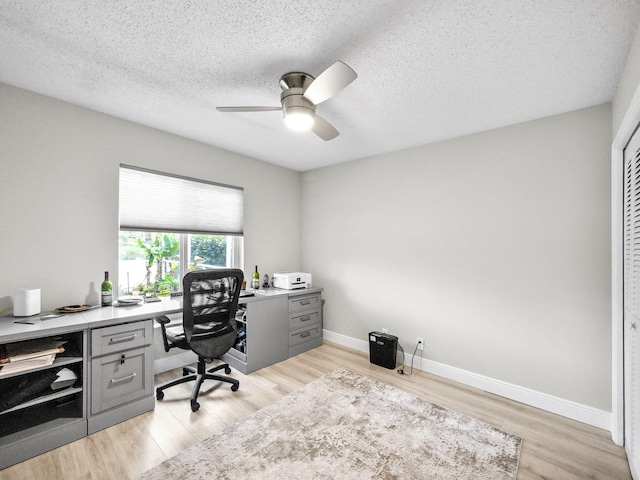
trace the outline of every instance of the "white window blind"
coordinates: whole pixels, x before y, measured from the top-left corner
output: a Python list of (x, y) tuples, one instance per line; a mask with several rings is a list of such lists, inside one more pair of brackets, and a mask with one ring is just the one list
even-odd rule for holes
[(243, 235), (243, 188), (230, 186), (186, 177), (168, 174), (121, 164), (120, 168), (119, 201), (120, 230), (173, 232), (186, 233), (203, 233), (221, 235)]

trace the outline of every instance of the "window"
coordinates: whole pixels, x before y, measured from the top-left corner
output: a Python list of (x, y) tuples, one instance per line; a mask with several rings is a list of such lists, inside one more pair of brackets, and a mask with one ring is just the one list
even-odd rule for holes
[(120, 227), (119, 250), (119, 280), (118, 291), (120, 295), (156, 292), (160, 295), (168, 295), (181, 290), (182, 278), (187, 271), (219, 266), (242, 268), (243, 190), (239, 188), (122, 165), (120, 169)]

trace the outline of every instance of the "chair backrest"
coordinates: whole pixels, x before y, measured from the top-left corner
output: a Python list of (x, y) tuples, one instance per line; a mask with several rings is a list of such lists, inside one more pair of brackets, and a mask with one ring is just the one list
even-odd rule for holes
[(209, 359), (217, 358), (224, 354), (235, 344), (237, 331), (235, 316), (237, 310), (243, 276), (243, 272), (239, 269), (215, 268), (216, 269), (199, 270), (188, 272), (183, 279), (183, 324), (186, 340), (192, 350), (200, 356)]

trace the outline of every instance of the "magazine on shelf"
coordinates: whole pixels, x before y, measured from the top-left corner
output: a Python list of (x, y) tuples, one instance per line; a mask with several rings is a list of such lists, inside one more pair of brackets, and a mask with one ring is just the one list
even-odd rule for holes
[(65, 351), (63, 345), (67, 342), (58, 338), (43, 338), (0, 345), (0, 376), (50, 365), (53, 364), (57, 354)]

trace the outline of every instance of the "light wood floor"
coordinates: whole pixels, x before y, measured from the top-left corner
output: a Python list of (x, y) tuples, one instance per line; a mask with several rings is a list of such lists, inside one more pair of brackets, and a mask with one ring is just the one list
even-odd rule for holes
[[(189, 408), (190, 383), (167, 389), (163, 402), (156, 402), (155, 410), (29, 460), (0, 471), (0, 480), (36, 479), (130, 479), (242, 418), (338, 367), (342, 367), (393, 386), (440, 405), (478, 418), (523, 438), (523, 444), (518, 476), (518, 480), (541, 479), (631, 479), (623, 448), (614, 445), (608, 432), (415, 370), (413, 375), (407, 376), (370, 364), (367, 354), (326, 342), (323, 346), (246, 376), (234, 370), (231, 375), (240, 380), (240, 389), (233, 393), (227, 385), (217, 387), (215, 381), (207, 384), (199, 399), (202, 408), (194, 414)], [(160, 383), (180, 375), (179, 369), (156, 376), (156, 382)]]

